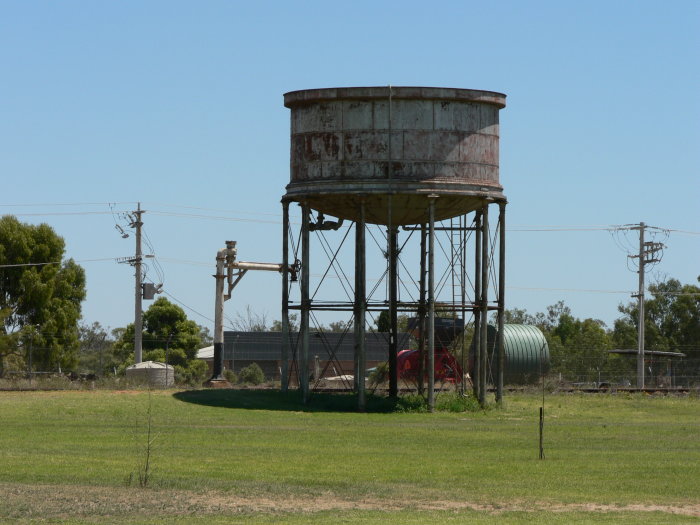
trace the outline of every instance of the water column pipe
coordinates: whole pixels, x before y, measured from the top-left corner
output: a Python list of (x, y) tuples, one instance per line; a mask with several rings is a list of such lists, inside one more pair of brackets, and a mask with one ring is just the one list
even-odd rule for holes
[[(233, 290), (249, 270), (263, 271), (274, 271), (287, 275), (291, 274), (291, 281), (296, 280), (296, 276), (299, 269), (297, 264), (291, 265), (285, 263), (271, 263), (236, 261), (237, 250), (235, 241), (226, 241), (226, 248), (217, 251), (216, 262), (215, 312), (214, 327), (214, 352), (213, 373), (210, 382), (226, 382), (223, 372), (224, 368), (224, 329), (223, 325), (224, 311), (224, 302), (230, 299)], [(227, 293), (224, 293), (224, 280), (226, 280), (228, 287)]]
[[(227, 260), (232, 262), (235, 258), (236, 254), (236, 241), (226, 241), (226, 247), (218, 251), (216, 257), (216, 272), (214, 276), (216, 280), (215, 295), (214, 341), (213, 373), (210, 381), (227, 381), (223, 375), (224, 365), (224, 329), (223, 325), (224, 311), (224, 303), (226, 299), (224, 292), (224, 280), (228, 278), (230, 283), (232, 276), (232, 268), (227, 264)], [(228, 270), (225, 266), (229, 266)]]

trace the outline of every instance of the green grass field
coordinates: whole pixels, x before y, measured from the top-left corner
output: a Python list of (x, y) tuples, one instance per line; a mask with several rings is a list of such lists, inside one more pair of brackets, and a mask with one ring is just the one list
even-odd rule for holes
[[(695, 397), (656, 397), (636, 395), (548, 395), (545, 401), (545, 460), (538, 460), (538, 411), (542, 398), (535, 395), (508, 395), (503, 408), (463, 413), (390, 413), (385, 402), (371, 405), (377, 411), (361, 414), (342, 410), (352, 406), (352, 399), (317, 396), (308, 410), (302, 410), (295, 393), (286, 396), (273, 391), (95, 391), (0, 392), (0, 522), (95, 523), (528, 523), (691, 523), (700, 521), (700, 400)], [(149, 487), (139, 487), (138, 474), (144, 455), (149, 403), (154, 434)]]

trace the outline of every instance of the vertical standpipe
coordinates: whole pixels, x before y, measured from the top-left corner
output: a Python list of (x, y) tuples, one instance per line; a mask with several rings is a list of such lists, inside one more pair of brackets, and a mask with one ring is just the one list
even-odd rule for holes
[(213, 373), (210, 381), (226, 381), (223, 375), (224, 365), (224, 328), (223, 324), (225, 295), (224, 289), (227, 276), (227, 258), (232, 255), (235, 255), (235, 241), (227, 241), (227, 247), (218, 251), (216, 256), (215, 291), (214, 341)]

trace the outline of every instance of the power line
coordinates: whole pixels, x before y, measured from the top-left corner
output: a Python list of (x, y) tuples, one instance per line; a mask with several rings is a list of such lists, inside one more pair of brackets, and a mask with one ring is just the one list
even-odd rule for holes
[(198, 311), (181, 301), (165, 290), (162, 290), (163, 293), (175, 301), (182, 306), (186, 308), (192, 312), (209, 321), (214, 323), (214, 320)]
[(135, 204), (135, 201), (127, 201), (123, 202), (94, 202), (60, 203), (37, 203), (29, 204), (31, 203), (15, 204), (0, 204), (0, 207), (27, 207), (50, 206), (81, 206), (104, 205), (128, 205)]
[(276, 221), (257, 219), (243, 218), (207, 215), (199, 214), (193, 214), (150, 210), (148, 210), (150, 214), (163, 216), (184, 217), (213, 220), (218, 220), (234, 222), (247, 222), (256, 223), (273, 224), (277, 225), (281, 224), (281, 221)]
[(627, 290), (611, 290), (589, 289), (556, 288), (534, 287), (529, 287), (507, 286), (507, 289), (523, 290), (532, 291), (548, 291), (571, 292), (594, 293), (617, 294), (631, 294), (635, 292)]
[[(14, 264), (10, 264), (0, 265), (0, 268), (21, 267), (42, 266), (46, 265), (61, 264), (66, 261), (52, 261), (50, 262), (28, 263)], [(77, 263), (93, 262), (102, 261), (114, 261), (118, 259), (113, 257), (111, 258), (107, 258), (87, 259), (75, 261), (73, 262)]]
[(700, 232), (698, 231), (681, 230), (677, 229), (669, 229), (666, 231), (670, 232), (686, 234), (693, 235), (700, 235)]
[(548, 227), (533, 228), (519, 227), (515, 227), (507, 228), (507, 231), (512, 232), (563, 232), (586, 231), (610, 231), (613, 227), (561, 227), (552, 226)]
[[(28, 216), (71, 216), (94, 215), (111, 215), (114, 213), (111, 211), (83, 211), (79, 212), (46, 212), (18, 213), (13, 215), (21, 217)], [(126, 211), (123, 211), (119, 213), (126, 213)]]
[[(603, 225), (581, 226), (555, 225), (540, 225), (534, 226), (525, 225), (507, 228), (508, 232), (571, 232), (604, 231), (612, 232), (629, 227), (629, 225)], [(227, 216), (149, 210), (150, 214), (165, 216), (194, 218), (208, 220), (217, 220), (233, 222), (245, 222), (267, 224), (279, 224), (281, 221)], [(50, 206), (91, 206), (104, 205), (109, 206), (134, 204), (125, 200), (124, 202), (97, 202), (75, 203), (0, 204), (0, 207), (27, 207)], [(128, 213), (128, 211), (121, 211), (111, 210), (107, 211), (42, 212), (22, 212), (15, 215), (22, 216), (43, 216), (100, 215), (118, 213)], [(221, 212), (231, 212), (252, 215), (275, 217), (279, 217), (278, 213), (251, 212), (240, 210), (234, 210), (162, 203), (157, 203), (156, 205), (175, 208)], [(669, 228), (655, 228), (660, 231), (678, 233), (690, 235), (700, 235), (700, 231)]]
[(174, 258), (164, 257), (159, 256), (156, 258), (163, 262), (167, 262), (181, 264), (196, 266), (211, 267), (215, 265), (213, 263), (209, 263), (198, 261), (194, 261)]
[(239, 210), (223, 209), (214, 208), (206, 207), (201, 207), (185, 205), (179, 205), (163, 203), (153, 203), (153, 205), (158, 206), (162, 206), (175, 208), (199, 210), (220, 212), (233, 213), (240, 213), (252, 215), (271, 216), (281, 217), (281, 214), (277, 213), (251, 212)]

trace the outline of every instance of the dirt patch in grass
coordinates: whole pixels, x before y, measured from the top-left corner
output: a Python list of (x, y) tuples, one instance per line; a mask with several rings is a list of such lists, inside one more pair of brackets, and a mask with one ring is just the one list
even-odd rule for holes
[(331, 493), (305, 497), (294, 495), (283, 495), (245, 496), (218, 491), (197, 491), (119, 487), (54, 485), (33, 485), (0, 483), (0, 491), (4, 496), (0, 504), (0, 516), (11, 518), (33, 518), (54, 519), (84, 517), (135, 516), (179, 516), (192, 514), (271, 513), (307, 513), (334, 510), (372, 510), (395, 511), (411, 509), (430, 511), (445, 510), (469, 510), (496, 514), (513, 511), (538, 512), (569, 512), (574, 511), (596, 513), (637, 512), (658, 512), (700, 518), (700, 503), (677, 505), (608, 505), (591, 503), (571, 504), (539, 502), (511, 501), (500, 503), (483, 503), (442, 500), (422, 501), (414, 499), (377, 499), (365, 498), (358, 500), (343, 499)]

